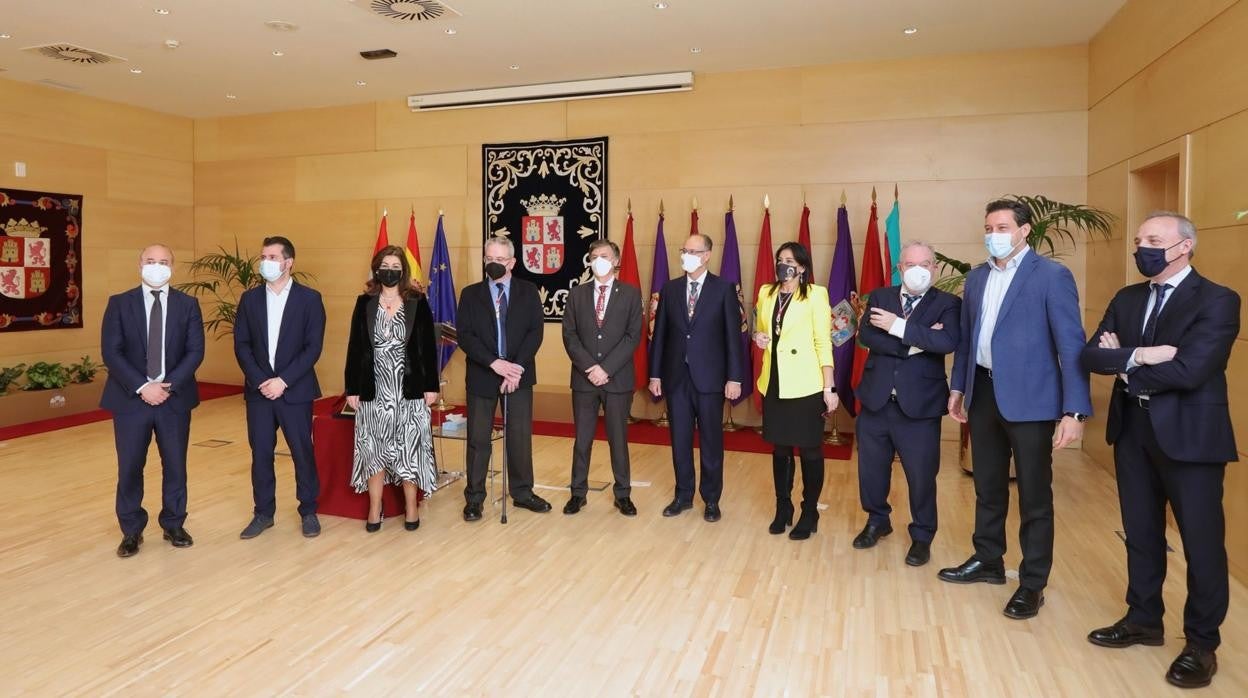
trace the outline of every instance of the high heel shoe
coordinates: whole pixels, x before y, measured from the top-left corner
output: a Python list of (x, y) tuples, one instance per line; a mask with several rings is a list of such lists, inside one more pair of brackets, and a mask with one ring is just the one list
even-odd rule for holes
[(789, 537), (794, 540), (803, 540), (807, 539), (816, 531), (819, 518), (818, 511), (804, 508), (798, 522), (790, 532)]
[(776, 512), (775, 516), (768, 529), (769, 533), (775, 535), (782, 534), (788, 526), (792, 525), (794, 510), (791, 500), (777, 499)]
[(407, 521), (405, 518), (404, 525), (405, 530), (410, 531), (416, 531), (420, 526), (420, 518), (414, 521)]
[(377, 532), (381, 529), (382, 523), (384, 520), (384, 510), (382, 510), (379, 515), (379, 521), (375, 522), (370, 522), (366, 520), (365, 529), (369, 533), (373, 533)]

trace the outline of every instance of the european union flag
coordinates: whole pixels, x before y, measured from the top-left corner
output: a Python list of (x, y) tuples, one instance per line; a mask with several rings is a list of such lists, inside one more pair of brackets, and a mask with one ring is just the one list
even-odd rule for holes
[[(428, 298), (435, 323), (442, 323), (453, 329), (456, 323), (456, 296), (442, 215), (438, 220), (432, 258), (428, 273), (429, 277)], [(441, 342), (439, 348), (440, 369), (444, 369), (456, 347), (455, 343)]]

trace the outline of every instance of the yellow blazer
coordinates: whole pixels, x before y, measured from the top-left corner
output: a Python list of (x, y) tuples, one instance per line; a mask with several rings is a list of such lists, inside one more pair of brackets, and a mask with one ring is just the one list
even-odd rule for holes
[[(824, 386), (822, 367), (833, 365), (831, 334), (831, 311), (827, 289), (821, 286), (810, 284), (806, 298), (802, 299), (795, 293), (785, 316), (778, 343), (771, 343), (763, 353), (761, 369), (756, 386), (760, 395), (766, 395), (770, 377), (770, 363), (778, 350), (780, 383), (778, 394), (780, 398), (798, 398), (821, 392)], [(778, 290), (773, 296), (769, 285), (760, 288), (755, 307), (755, 332), (765, 332), (770, 338), (772, 317), (775, 305), (781, 297)]]

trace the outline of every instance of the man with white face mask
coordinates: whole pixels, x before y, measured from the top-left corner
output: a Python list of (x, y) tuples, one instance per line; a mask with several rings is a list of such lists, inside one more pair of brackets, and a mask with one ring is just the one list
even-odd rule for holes
[(945, 374), (945, 356), (955, 350), (960, 334), (961, 298), (931, 287), (936, 269), (935, 251), (928, 243), (913, 241), (903, 246), (898, 266), (904, 279), (902, 285), (878, 288), (870, 294), (859, 332), (861, 342), (871, 350), (856, 394), (862, 406), (855, 425), (859, 456), (858, 471), (861, 504), (869, 519), (853, 543), (854, 548), (867, 549), (892, 532), (888, 499), (894, 454), (900, 456), (909, 491), (911, 545), (905, 559), (906, 565), (921, 566), (930, 560), (930, 545), (937, 530), (936, 481), (940, 463), (941, 418), (946, 412), (949, 392)]
[(187, 506), (186, 463), (191, 412), (200, 402), (194, 373), (204, 357), (204, 332), (198, 299), (169, 287), (174, 258), (171, 250), (163, 245), (152, 245), (140, 253), (141, 286), (110, 297), (102, 322), (101, 352), (109, 374), (99, 405), (112, 413), (118, 461), (116, 512), (124, 538), (116, 551), (120, 558), (138, 554), (148, 516), (142, 505), (144, 486), (143, 472), (152, 435), (156, 438), (162, 465), (162, 508), (158, 518), (165, 537), (174, 547), (190, 547), (194, 542), (184, 527)]
[(603, 411), (614, 479), (614, 505), (624, 516), (636, 516), (636, 509), (631, 499), (631, 472), (627, 438), (627, 424), (635, 382), (634, 353), (641, 339), (642, 311), (640, 289), (619, 280), (616, 275), (620, 252), (614, 242), (599, 238), (590, 244), (588, 255), (593, 278), (591, 283), (583, 283), (571, 289), (562, 322), (563, 343), (571, 361), (572, 403), (576, 435), (574, 443), (569, 500), (563, 510), (564, 514), (577, 514), (587, 503), (589, 463), (600, 405)]

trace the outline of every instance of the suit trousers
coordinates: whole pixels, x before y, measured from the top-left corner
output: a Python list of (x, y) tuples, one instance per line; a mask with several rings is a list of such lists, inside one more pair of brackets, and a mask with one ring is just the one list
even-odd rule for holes
[(1184, 630), (1188, 642), (1212, 651), (1220, 645), (1220, 628), (1229, 606), (1229, 585), (1223, 504), (1224, 463), (1201, 463), (1172, 460), (1160, 450), (1147, 409), (1129, 397), (1123, 410), (1124, 427), (1114, 447), (1119, 496), (1126, 541), (1128, 568), (1128, 621), (1150, 627), (1161, 627), (1164, 613), (1162, 590), (1167, 568), (1165, 506), (1169, 501), (1177, 522), (1187, 564), (1187, 599), (1184, 611)]
[(575, 429), (570, 489), (572, 495), (584, 497), (588, 490), (588, 479), (591, 451), (596, 431), (600, 405), (604, 414), (604, 422), (610, 453), (611, 466), (614, 478), (613, 492), (616, 499), (631, 496), (631, 480), (630, 457), (627, 436), (627, 424), (633, 396), (632, 392), (609, 392), (599, 387), (588, 391), (572, 390), (572, 401)]
[(723, 488), (723, 430), (722, 423), (725, 399), (723, 392), (699, 393), (687, 374), (670, 384), (663, 382), (663, 389), (666, 396), (675, 476), (675, 500), (691, 504), (696, 480), (693, 464), (693, 434), (696, 423), (699, 441), (701, 480), (698, 491), (706, 504), (718, 504)]
[(162, 508), (157, 519), (163, 529), (183, 527), (187, 514), (187, 474), (186, 465), (191, 415), (190, 411), (178, 412), (164, 406), (151, 407), (145, 405), (143, 409), (131, 412), (115, 413), (113, 419), (116, 450), (118, 457), (118, 480), (116, 494), (116, 513), (123, 535), (136, 535), (142, 533), (148, 521), (148, 513), (142, 506), (144, 494), (144, 469), (153, 433), (155, 434), (162, 465)]
[(298, 513), (302, 516), (316, 513), (320, 487), (312, 441), (312, 402), (288, 404), (282, 400), (264, 400), (246, 401), (248, 437), (252, 452), (252, 467), (251, 472), (255, 515), (274, 517), (276, 509), (275, 451), (277, 444), (277, 428), (281, 429), (293, 460), (296, 485), (296, 495), (299, 502)]
[(940, 441), (941, 421), (939, 417), (915, 419), (905, 415), (896, 401), (890, 399), (879, 411), (862, 407), (855, 424), (858, 447), (858, 474), (861, 504), (868, 517), (868, 525), (890, 526), (891, 507), (888, 502), (894, 454), (900, 455), (908, 489), (911, 523), (908, 530), (913, 541), (931, 543), (937, 530), (936, 480), (940, 464)]
[[(533, 493), (534, 476), (533, 472), (531, 427), (533, 407), (533, 388), (521, 388), (506, 396), (507, 424), (505, 443), (510, 495), (514, 499), (528, 499)], [(464, 494), (468, 504), (482, 504), (486, 496), (485, 483), (492, 455), (492, 432), (495, 412), (503, 395), (484, 397), (469, 393), (467, 397), (467, 470)]]
[(1010, 422), (1001, 416), (996, 400), (992, 378), (987, 370), (976, 367), (974, 396), (968, 413), (972, 448), (973, 476), (976, 495), (976, 509), (973, 539), (976, 559), (990, 564), (1001, 561), (1006, 550), (1005, 524), (1009, 506), (1009, 476), (1011, 455), (1016, 468), (1020, 519), (1019, 537), (1023, 558), (1019, 568), (1020, 587), (1039, 592), (1046, 586), (1052, 565), (1054, 530), (1052, 486), (1052, 438), (1057, 423), (1053, 421)]

